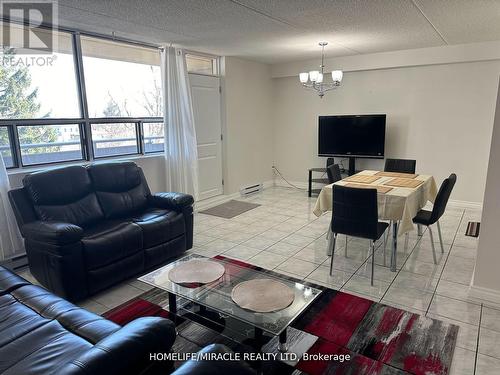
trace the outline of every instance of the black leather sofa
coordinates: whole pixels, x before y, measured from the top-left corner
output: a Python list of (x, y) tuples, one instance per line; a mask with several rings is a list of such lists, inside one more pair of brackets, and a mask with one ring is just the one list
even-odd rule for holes
[[(10, 271), (0, 266), (0, 374), (11, 375), (96, 375), (100, 374), (113, 375), (165, 375), (171, 373), (174, 364), (170, 361), (152, 361), (150, 354), (164, 354), (169, 352), (176, 338), (175, 325), (169, 320), (156, 317), (139, 318), (122, 327), (97, 315), (76, 306), (52, 294), (42, 287), (33, 285)], [(239, 374), (244, 375), (256, 374), (247, 363), (240, 361), (188, 361), (174, 371), (173, 375)], [(210, 345), (202, 349), (202, 353), (226, 353), (231, 351), (221, 345)]]
[(166, 319), (154, 317), (140, 318), (123, 327), (76, 306), (52, 294), (42, 287), (33, 285), (3, 267), (0, 267), (0, 374), (38, 374), (84, 375), (91, 374), (168, 374), (172, 364), (164, 362), (154, 362), (150, 360), (150, 353), (168, 353), (175, 340), (176, 334), (174, 323)]
[(193, 231), (193, 196), (180, 193), (151, 193), (141, 168), (131, 162), (118, 162), (66, 167), (29, 174), (23, 178), (23, 187), (9, 191), (9, 196), (25, 245), (30, 271), (41, 284), (65, 299), (77, 301), (142, 272), (156, 267), (192, 247)]

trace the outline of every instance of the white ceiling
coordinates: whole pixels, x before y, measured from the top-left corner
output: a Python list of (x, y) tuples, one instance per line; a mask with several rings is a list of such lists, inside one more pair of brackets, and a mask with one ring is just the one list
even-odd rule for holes
[(275, 63), (308, 59), (319, 55), (318, 41), (324, 40), (330, 42), (325, 54), (329, 57), (456, 44), (500, 40), (500, 0), (204, 0), (59, 0), (59, 21), (61, 25), (106, 34), (113, 32), (118, 36), (154, 43), (172, 43), (194, 50), (221, 55), (237, 56), (268, 63)]

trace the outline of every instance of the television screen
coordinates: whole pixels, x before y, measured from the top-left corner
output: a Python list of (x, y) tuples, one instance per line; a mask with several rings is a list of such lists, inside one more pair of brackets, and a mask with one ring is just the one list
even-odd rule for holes
[(318, 143), (318, 152), (319, 156), (347, 156), (371, 158), (383, 158), (385, 146), (385, 132), (386, 115), (353, 115), (331, 116), (319, 116)]

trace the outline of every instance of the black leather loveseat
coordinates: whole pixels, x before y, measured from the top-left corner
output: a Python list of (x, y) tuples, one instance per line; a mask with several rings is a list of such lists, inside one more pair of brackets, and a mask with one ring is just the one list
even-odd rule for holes
[(24, 177), (22, 188), (9, 191), (9, 196), (25, 245), (30, 271), (41, 284), (60, 296), (72, 301), (77, 301), (146, 270), (156, 267), (192, 247), (193, 229), (193, 196), (179, 193), (151, 193), (141, 169), (133, 162), (118, 162), (65, 167), (31, 174)]

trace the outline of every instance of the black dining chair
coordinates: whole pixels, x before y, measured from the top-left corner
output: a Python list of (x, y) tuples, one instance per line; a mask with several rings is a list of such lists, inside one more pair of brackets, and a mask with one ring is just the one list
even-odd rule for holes
[(445, 179), (441, 185), (433, 205), (432, 211), (425, 210), (421, 209), (412, 221), (418, 225), (423, 225), (428, 228), (433, 252), (434, 263), (437, 264), (433, 235), (431, 225), (436, 224), (437, 226), (440, 244), (442, 253), (444, 253), (444, 249), (441, 230), (439, 221), (444, 213), (450, 196), (457, 179), (456, 174), (452, 173), (449, 177)]
[(387, 172), (392, 172), (407, 173), (414, 174), (416, 169), (416, 160), (404, 159), (391, 159), (389, 158), (385, 160), (385, 164), (384, 171)]
[(341, 180), (342, 179), (339, 165), (337, 164), (332, 164), (327, 167), (327, 170), (328, 182), (331, 184)]
[[(353, 188), (337, 185), (333, 185), (333, 210), (331, 224), (332, 237), (331, 242), (331, 254), (330, 275), (332, 275), (333, 269), (333, 260), (336, 242), (338, 234), (368, 239), (371, 240), (370, 246), (372, 255), (371, 276), (371, 285), (373, 285), (374, 273), (375, 242), (381, 237), (390, 224), (378, 221), (378, 214), (377, 193), (377, 189)], [(384, 253), (385, 251), (385, 240), (384, 242)]]
[(328, 168), (330, 165), (335, 164), (335, 159), (332, 157), (328, 157), (330, 158), (327, 158), (326, 164), (326, 168)]

